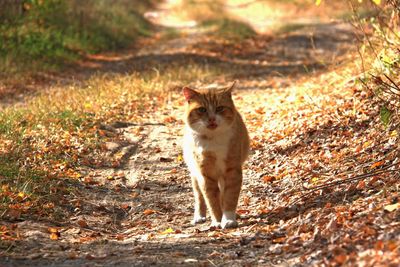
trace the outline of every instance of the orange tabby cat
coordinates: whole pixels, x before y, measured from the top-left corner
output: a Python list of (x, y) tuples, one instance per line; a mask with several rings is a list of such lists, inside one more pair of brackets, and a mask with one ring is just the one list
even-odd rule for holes
[(211, 215), (212, 225), (227, 228), (237, 227), (236, 214), (236, 209), (242, 182), (242, 166), (249, 153), (249, 139), (247, 130), (241, 117), (234, 105), (231, 94), (234, 84), (228, 88), (222, 89), (203, 89), (195, 90), (184, 86), (183, 91), (186, 100), (185, 129), (183, 147), (184, 158), (191, 174), (195, 201), (194, 224), (204, 222), (207, 207)]

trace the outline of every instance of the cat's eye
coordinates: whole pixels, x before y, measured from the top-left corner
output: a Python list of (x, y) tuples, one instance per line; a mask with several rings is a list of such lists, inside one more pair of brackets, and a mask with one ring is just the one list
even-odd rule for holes
[(223, 111), (224, 109), (224, 107), (223, 106), (219, 106), (216, 108), (216, 112), (219, 113)]
[(199, 107), (201, 108), (198, 108), (198, 112), (201, 113), (206, 113), (207, 111), (207, 109), (203, 107)]

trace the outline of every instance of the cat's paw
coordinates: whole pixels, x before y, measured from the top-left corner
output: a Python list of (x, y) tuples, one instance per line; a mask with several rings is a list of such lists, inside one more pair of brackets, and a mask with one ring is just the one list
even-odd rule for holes
[(192, 219), (192, 224), (194, 225), (198, 224), (203, 223), (206, 221), (206, 217), (200, 216), (194, 216), (193, 221)]
[(222, 230), (223, 229), (230, 228), (234, 228), (238, 227), (238, 224), (236, 220), (223, 220), (221, 223)]
[(235, 228), (239, 225), (238, 224), (236, 220), (236, 213), (233, 211), (224, 211), (223, 214), (221, 222), (221, 226), (223, 229), (230, 228)]
[(221, 224), (222, 223), (218, 222), (215, 221), (211, 223), (210, 228), (221, 228)]

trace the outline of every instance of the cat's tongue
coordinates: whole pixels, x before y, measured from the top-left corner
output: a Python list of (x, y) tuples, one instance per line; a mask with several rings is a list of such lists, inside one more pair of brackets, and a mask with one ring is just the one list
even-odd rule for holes
[(215, 123), (211, 123), (207, 125), (207, 128), (212, 130), (216, 128), (217, 128), (218, 125)]

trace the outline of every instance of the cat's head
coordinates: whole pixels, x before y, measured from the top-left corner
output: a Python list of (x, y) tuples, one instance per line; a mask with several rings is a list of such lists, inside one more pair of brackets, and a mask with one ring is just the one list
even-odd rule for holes
[(233, 84), (227, 88), (221, 89), (192, 89), (188, 87), (183, 87), (183, 94), (187, 103), (186, 106), (186, 112), (185, 116), (186, 124), (193, 130), (201, 134), (215, 133), (224, 131), (230, 127), (234, 120), (237, 112), (232, 99), (232, 90), (235, 84)]

